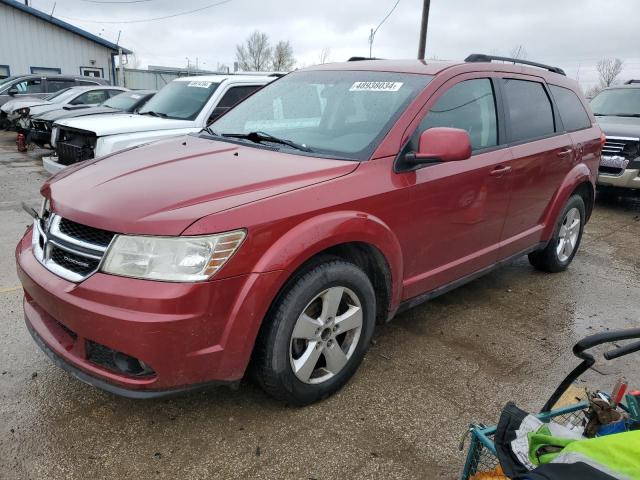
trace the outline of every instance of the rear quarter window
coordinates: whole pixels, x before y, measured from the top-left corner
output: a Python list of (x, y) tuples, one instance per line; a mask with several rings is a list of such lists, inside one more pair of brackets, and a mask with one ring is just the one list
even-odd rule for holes
[(511, 141), (518, 142), (539, 138), (551, 135), (555, 132), (554, 118), (551, 102), (542, 84), (534, 81), (510, 79), (504, 79), (503, 88), (507, 105), (507, 118)]
[(550, 85), (550, 90), (558, 108), (565, 130), (572, 131), (589, 128), (591, 127), (591, 121), (582, 103), (576, 94), (572, 90), (554, 85)]

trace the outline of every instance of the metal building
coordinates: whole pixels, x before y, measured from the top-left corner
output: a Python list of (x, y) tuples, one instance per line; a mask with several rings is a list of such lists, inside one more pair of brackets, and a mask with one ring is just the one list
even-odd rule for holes
[[(0, 79), (9, 76), (34, 73), (80, 75), (104, 78), (115, 84), (115, 58), (118, 54), (118, 46), (104, 39), (31, 7), (13, 0), (0, 0)], [(121, 47), (123, 54), (133, 53), (129, 50)]]

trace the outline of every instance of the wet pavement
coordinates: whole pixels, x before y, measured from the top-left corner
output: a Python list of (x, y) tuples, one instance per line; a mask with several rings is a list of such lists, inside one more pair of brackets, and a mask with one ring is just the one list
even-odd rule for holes
[[(640, 326), (640, 197), (599, 200), (579, 252), (568, 272), (552, 275), (535, 272), (524, 258), (435, 300), (398, 316), (393, 322), (378, 329), (374, 343), (356, 376), (337, 394), (323, 402), (302, 409), (287, 407), (270, 399), (251, 383), (243, 383), (238, 391), (223, 388), (168, 400), (136, 401), (116, 397), (83, 384), (53, 366), (33, 342), (23, 324), (20, 287), (15, 274), (13, 250), (30, 219), (19, 207), (22, 200), (38, 205), (40, 185), (46, 177), (39, 159), (42, 152), (16, 153), (12, 135), (0, 131), (0, 306), (3, 314), (0, 325), (0, 479), (175, 479), (250, 478), (321, 479), (348, 478), (455, 478), (464, 460), (458, 449), (460, 438), (470, 422), (494, 423), (503, 404), (511, 399), (524, 409), (539, 409), (560, 380), (576, 363), (570, 347), (583, 336), (603, 330)], [(599, 364), (579, 385), (610, 388), (622, 373), (640, 388), (637, 356)]]

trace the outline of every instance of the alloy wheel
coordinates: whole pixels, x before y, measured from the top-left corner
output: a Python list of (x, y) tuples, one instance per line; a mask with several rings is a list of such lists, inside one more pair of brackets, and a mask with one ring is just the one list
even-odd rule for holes
[(557, 247), (556, 248), (556, 253), (560, 262), (565, 262), (570, 258), (576, 247), (580, 233), (581, 219), (579, 209), (574, 207), (567, 212), (560, 227)]
[(360, 300), (356, 294), (348, 288), (340, 286), (334, 286), (320, 293), (309, 302), (297, 320), (291, 336), (290, 347), (290, 361), (293, 372), (300, 381), (310, 384), (322, 383), (337, 375), (345, 367), (355, 351), (362, 331), (363, 321), (363, 314)]

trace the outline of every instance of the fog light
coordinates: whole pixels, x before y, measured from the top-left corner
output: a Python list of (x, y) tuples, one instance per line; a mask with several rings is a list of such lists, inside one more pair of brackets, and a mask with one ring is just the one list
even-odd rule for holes
[(154, 372), (145, 363), (135, 358), (120, 352), (113, 352), (113, 361), (117, 368), (126, 374), (139, 376), (140, 375), (145, 375)]

